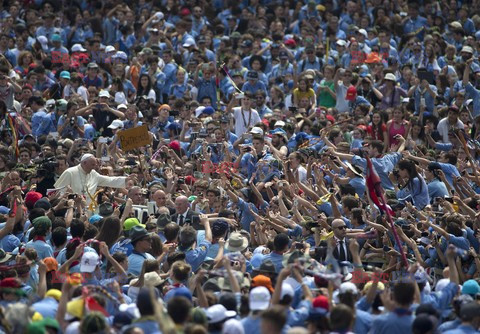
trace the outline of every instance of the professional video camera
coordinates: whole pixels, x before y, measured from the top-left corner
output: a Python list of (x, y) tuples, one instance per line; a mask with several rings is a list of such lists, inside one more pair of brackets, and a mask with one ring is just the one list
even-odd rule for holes
[(55, 172), (55, 168), (58, 167), (58, 162), (55, 157), (49, 157), (42, 160), (36, 162), (37, 166), (37, 177), (53, 177)]

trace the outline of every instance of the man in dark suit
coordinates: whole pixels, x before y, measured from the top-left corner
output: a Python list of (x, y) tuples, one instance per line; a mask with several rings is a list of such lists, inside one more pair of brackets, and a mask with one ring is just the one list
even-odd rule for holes
[(343, 220), (344, 219), (336, 219), (332, 221), (332, 226), (334, 234), (334, 238), (336, 243), (333, 253), (334, 258), (338, 260), (339, 262), (346, 261), (352, 262), (352, 256), (348, 245), (348, 241), (345, 236), (347, 232), (347, 226)]
[(172, 221), (176, 223), (181, 227), (186, 225), (190, 225), (196, 229), (196, 230), (200, 230), (205, 228), (200, 224), (200, 220), (199, 215), (201, 214), (190, 209), (190, 205), (187, 196), (180, 196), (175, 199), (175, 205), (176, 213), (172, 215)]

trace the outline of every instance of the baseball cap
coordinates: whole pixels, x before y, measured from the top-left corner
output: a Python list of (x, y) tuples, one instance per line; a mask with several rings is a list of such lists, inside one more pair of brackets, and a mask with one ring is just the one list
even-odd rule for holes
[(264, 287), (271, 293), (273, 293), (274, 289), (272, 285), (272, 283), (270, 277), (263, 275), (256, 275), (252, 280), (251, 286), (254, 287)]
[(71, 79), (70, 73), (67, 71), (62, 71), (60, 74), (60, 78)]
[(102, 90), (100, 91), (98, 96), (101, 97), (105, 97), (110, 98), (110, 94), (109, 93), (107, 90)]
[(187, 38), (185, 42), (184, 42), (182, 46), (186, 48), (186, 47), (195, 46), (196, 44), (195, 45), (195, 40), (192, 38)]
[(53, 34), (51, 37), (51, 41), (54, 42), (61, 42), (61, 36), (58, 34)]
[(84, 252), (80, 262), (80, 272), (92, 273), (96, 268), (99, 263), (100, 263), (98, 254), (95, 252)]
[(339, 293), (341, 294), (349, 292), (353, 294), (358, 294), (358, 289), (354, 283), (349, 282), (345, 282), (341, 284), (339, 288)]
[(259, 286), (254, 288), (250, 291), (249, 300), (249, 307), (251, 311), (261, 310), (261, 311), (265, 310), (269, 307), (271, 298), (270, 292), (269, 291), (266, 287), (262, 286)]
[(71, 52), (86, 52), (87, 50), (80, 44), (74, 44), (71, 49)]
[(336, 43), (337, 45), (345, 47), (347, 44), (348, 43), (344, 40), (340, 39), (341, 40), (337, 40)]
[(125, 231), (130, 231), (133, 227), (138, 226), (140, 226), (144, 228), (146, 227), (145, 225), (141, 224), (137, 218), (130, 218), (126, 219), (123, 225), (124, 232)]
[(293, 287), (288, 283), (284, 282), (282, 283), (281, 292), (281, 298), (279, 299), (283, 299), (285, 296), (289, 296), (293, 297), (294, 296), (294, 292)]
[(352, 101), (355, 100), (356, 96), (357, 96), (357, 92), (356, 88), (352, 85), (347, 90), (346, 97), (344, 98), (348, 101)]
[(261, 135), (263, 136), (264, 134), (263, 129), (259, 127), (253, 127), (250, 131), (251, 134)]
[(392, 73), (387, 73), (384, 78), (386, 80), (387, 80), (391, 81), (396, 82), (396, 80), (397, 80), (395, 75)]
[(465, 45), (467, 46), (463, 46), (461, 50), (461, 52), (464, 52), (472, 54), (474, 53), (473, 50), (473, 48), (469, 46)]
[(111, 124), (108, 127), (108, 128), (113, 129), (123, 128), (124, 125), (122, 121), (120, 120), (113, 120)]
[(105, 51), (107, 53), (116, 51), (115, 47), (111, 45), (107, 45), (109, 46), (106, 46)]
[(364, 29), (361, 29), (357, 30), (357, 34), (358, 33), (362, 35), (366, 38), (368, 38), (368, 34), (366, 30)]
[(237, 313), (238, 312), (226, 310), (225, 306), (224, 306), (220, 304), (217, 304), (212, 306), (207, 309), (206, 314), (208, 319), (208, 323), (211, 324), (223, 322), (224, 320), (235, 317)]
[(469, 295), (474, 296), (479, 293), (480, 293), (480, 287), (476, 280), (471, 279), (464, 282), (464, 283), (462, 287), (462, 294), (466, 294)]

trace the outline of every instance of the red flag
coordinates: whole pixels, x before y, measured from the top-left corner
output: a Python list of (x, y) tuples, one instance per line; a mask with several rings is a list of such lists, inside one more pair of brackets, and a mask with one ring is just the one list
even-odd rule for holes
[(407, 269), (409, 266), (402, 246), (396, 230), (395, 229), (392, 217), (393, 213), (391, 209), (386, 203), (383, 191), (381, 185), (381, 180), (371, 162), (370, 158), (368, 156), (367, 159), (366, 183), (367, 187), (370, 197), (374, 203), (381, 211), (386, 213), (386, 217), (395, 240), (397, 247), (401, 254), (402, 262)]
[(104, 316), (109, 317), (110, 315), (93, 297), (89, 296), (85, 298), (85, 304), (87, 311), (92, 312), (92, 311), (96, 311), (102, 313)]
[(383, 212), (387, 212), (392, 216), (395, 214), (392, 210), (383, 200), (381, 184), (381, 180), (372, 164), (372, 163), (369, 157), (367, 157), (366, 184), (368, 191), (370, 197), (374, 204)]

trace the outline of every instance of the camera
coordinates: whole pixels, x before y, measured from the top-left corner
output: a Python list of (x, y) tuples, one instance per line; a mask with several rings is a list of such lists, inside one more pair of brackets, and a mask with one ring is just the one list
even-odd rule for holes
[(77, 195), (78, 194), (69, 194), (68, 197), (69, 200), (74, 199), (76, 199)]
[(70, 120), (70, 126), (74, 126), (76, 122), (75, 117), (71, 117)]
[(198, 132), (192, 132), (190, 135), (190, 141), (192, 142), (196, 140), (198, 135)]
[(58, 167), (58, 162), (55, 157), (50, 157), (37, 162), (35, 163), (38, 165), (37, 170), (37, 177), (47, 177), (51, 176), (53, 178), (55, 172), (55, 168)]

